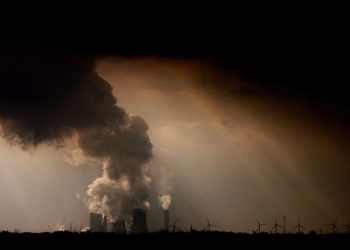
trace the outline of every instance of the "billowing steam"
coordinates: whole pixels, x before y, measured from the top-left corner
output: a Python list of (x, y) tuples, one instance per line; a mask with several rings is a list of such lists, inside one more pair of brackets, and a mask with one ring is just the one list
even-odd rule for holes
[(87, 189), (89, 211), (99, 212), (113, 219), (121, 217), (126, 219), (132, 208), (145, 208), (149, 206), (148, 202), (150, 179), (147, 174), (147, 164), (152, 156), (152, 145), (147, 134), (148, 126), (142, 117), (128, 114), (125, 110), (116, 105), (116, 99), (113, 95), (111, 86), (94, 72), (93, 60), (73, 56), (61, 53), (55, 53), (36, 51), (34, 47), (28, 54), (7, 55), (0, 59), (0, 113), (1, 135), (10, 142), (19, 144), (24, 148), (34, 147), (42, 143), (48, 143), (63, 146), (65, 139), (73, 135), (77, 136), (79, 146), (85, 156), (99, 160), (103, 162), (103, 175), (92, 182)]
[(113, 219), (128, 219), (128, 216), (133, 208), (149, 208), (148, 202), (150, 179), (147, 175), (147, 164), (152, 155), (152, 147), (147, 132), (148, 126), (140, 116), (126, 116), (127, 122), (121, 126), (116, 126), (90, 129), (81, 133), (79, 144), (83, 151), (92, 156), (104, 159), (103, 176), (97, 179), (89, 186), (88, 193), (88, 204), (90, 211), (98, 212), (107, 215)]
[(171, 204), (171, 196), (169, 195), (164, 195), (160, 197), (159, 198), (160, 203), (162, 207), (162, 208), (166, 210), (170, 208)]

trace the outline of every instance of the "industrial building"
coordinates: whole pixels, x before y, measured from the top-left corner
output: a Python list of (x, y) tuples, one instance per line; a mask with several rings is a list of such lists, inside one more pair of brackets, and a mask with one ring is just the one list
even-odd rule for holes
[(115, 233), (120, 234), (124, 234), (126, 233), (126, 229), (125, 220), (118, 220), (112, 223), (112, 232)]
[(107, 232), (107, 216), (102, 216), (101, 214), (95, 213), (90, 213), (90, 231), (93, 232)]
[[(133, 209), (133, 217), (131, 229), (131, 233), (135, 234), (146, 233), (148, 232), (146, 217), (146, 210), (142, 209)], [(107, 221), (107, 217), (100, 214), (94, 213), (90, 213), (90, 231), (93, 232), (107, 232), (107, 226), (108, 222)], [(119, 219), (112, 223), (112, 227), (111, 231), (114, 233), (123, 234), (127, 232), (126, 227), (126, 221), (121, 219)], [(168, 215), (167, 218), (167, 222), (165, 222), (165, 225), (169, 225), (169, 217)], [(168, 212), (166, 213), (169, 215)]]
[(136, 234), (146, 233), (148, 232), (146, 218), (146, 210), (142, 209), (134, 209), (133, 212), (133, 223), (131, 229), (131, 233)]

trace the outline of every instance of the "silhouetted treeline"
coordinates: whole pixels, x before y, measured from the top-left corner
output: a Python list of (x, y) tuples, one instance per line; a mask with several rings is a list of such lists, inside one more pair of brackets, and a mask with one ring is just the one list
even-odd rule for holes
[(228, 246), (232, 248), (239, 246), (267, 246), (271, 248), (283, 247), (279, 244), (286, 244), (286, 247), (308, 245), (313, 247), (337, 244), (344, 244), (348, 245), (350, 242), (350, 234), (270, 234), (264, 233), (258, 234), (215, 232), (187, 232), (171, 233), (163, 232), (133, 235), (133, 234), (94, 233), (75, 233), (65, 232), (43, 233), (16, 233), (2, 232), (0, 235), (0, 243), (18, 244), (26, 246), (65, 247), (71, 246), (86, 247), (102, 247), (113, 246), (117, 247), (124, 246), (128, 247), (133, 246), (140, 246), (165, 249), (168, 248), (178, 247), (182, 249), (192, 246), (200, 247), (211, 246)]

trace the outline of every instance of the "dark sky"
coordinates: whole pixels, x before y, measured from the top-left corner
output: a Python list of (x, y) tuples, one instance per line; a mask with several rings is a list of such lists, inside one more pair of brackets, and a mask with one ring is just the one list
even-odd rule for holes
[[(291, 89), (303, 95), (316, 95), (335, 100), (342, 95), (345, 85), (346, 67), (344, 63), (347, 57), (346, 35), (344, 31), (341, 18), (333, 19), (327, 16), (311, 16), (307, 18), (301, 16), (283, 19), (282, 12), (279, 16), (249, 21), (250, 15), (245, 19), (237, 20), (226, 17), (210, 20), (199, 19), (189, 23), (179, 21), (176, 26), (174, 22), (163, 28), (152, 23), (130, 23), (113, 27), (113, 22), (101, 26), (99, 31), (86, 32), (86, 25), (74, 32), (50, 32), (46, 35), (6, 36), (1, 38), (1, 46), (5, 51), (31, 50), (38, 46), (41, 52), (48, 50), (65, 51), (87, 57), (105, 56), (114, 54), (132, 56), (150, 55), (164, 57), (199, 58), (214, 60), (221, 64), (229, 70), (236, 70), (257, 81), (261, 84), (267, 82), (275, 87)], [(328, 81), (332, 81), (332, 89)]]
[[(101, 26), (97, 36), (94, 32), (85, 32), (85, 28), (76, 32), (58, 33), (52, 32), (48, 35), (33, 36), (13, 36), (3, 37), (0, 42), (0, 46), (7, 57), (2, 57), (2, 67), (11, 58), (19, 71), (28, 64), (35, 65), (41, 65), (44, 59), (39, 57), (48, 53), (60, 55), (59, 60), (51, 58), (57, 64), (76, 64), (74, 60), (84, 62), (82, 67), (90, 67), (86, 64), (99, 57), (104, 56), (118, 55), (131, 57), (140, 56), (154, 56), (162, 58), (184, 58), (215, 62), (222, 70), (239, 75), (248, 80), (253, 81), (258, 90), (273, 97), (292, 98), (305, 102), (305, 106), (312, 108), (316, 116), (334, 116), (337, 123), (348, 125), (349, 109), (350, 104), (347, 95), (348, 76), (346, 63), (348, 56), (347, 40), (343, 27), (341, 18), (333, 19), (327, 16), (318, 15), (309, 17), (283, 18), (283, 14), (261, 20), (249, 20), (249, 16), (242, 20), (236, 20), (226, 17), (223, 13), (224, 17), (214, 21), (205, 21), (201, 19), (190, 23), (179, 22), (177, 26), (173, 23), (163, 28), (152, 23), (141, 25), (133, 24), (112, 26), (114, 22)], [(216, 82), (214, 88), (231, 88), (228, 82)], [(16, 61), (23, 61), (23, 52), (30, 55), (32, 62), (21, 62), (19, 66)], [(90, 70), (81, 68), (82, 72)], [(38, 55), (33, 59), (34, 54)]]

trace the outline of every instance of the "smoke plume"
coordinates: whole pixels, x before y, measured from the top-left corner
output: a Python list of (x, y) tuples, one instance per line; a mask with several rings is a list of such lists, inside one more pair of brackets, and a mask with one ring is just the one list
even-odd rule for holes
[(147, 201), (149, 194), (150, 179), (147, 175), (147, 164), (152, 155), (152, 145), (147, 134), (148, 127), (145, 121), (141, 117), (127, 115), (126, 119), (127, 123), (120, 126), (115, 126), (103, 128), (96, 128), (90, 129), (81, 133), (79, 144), (82, 149), (88, 154), (92, 156), (104, 159), (103, 176), (97, 179), (90, 185), (87, 193), (89, 198), (88, 203), (90, 211), (98, 212), (109, 216), (113, 219), (128, 219), (128, 216), (133, 208), (147, 208), (149, 205)]
[(67, 138), (73, 135), (77, 136), (79, 146), (85, 156), (99, 160), (103, 163), (103, 175), (88, 186), (88, 206), (91, 211), (98, 212), (108, 216), (113, 219), (129, 216), (132, 208), (145, 208), (149, 206), (148, 202), (150, 179), (147, 174), (147, 164), (152, 156), (152, 146), (147, 132), (148, 126), (142, 117), (128, 114), (125, 110), (118, 106), (116, 98), (112, 95), (112, 87), (94, 72), (94, 58), (85, 58), (60, 51), (42, 50), (34, 47), (23, 51), (19, 48), (4, 55), (0, 60), (0, 116), (1, 134), (8, 142), (19, 144), (25, 149), (44, 143), (62, 146)]
[(164, 195), (160, 197), (159, 198), (160, 203), (162, 207), (162, 208), (167, 210), (168, 209), (170, 208), (171, 204), (171, 196), (169, 195)]

